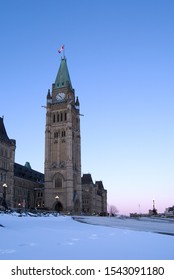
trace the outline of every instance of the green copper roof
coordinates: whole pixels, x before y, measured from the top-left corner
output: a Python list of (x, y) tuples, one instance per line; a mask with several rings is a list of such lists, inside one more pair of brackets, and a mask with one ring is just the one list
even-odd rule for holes
[(26, 162), (24, 166), (30, 169), (32, 169), (30, 163), (28, 162)]
[(72, 88), (72, 86), (70, 78), (68, 69), (67, 65), (66, 58), (62, 58), (61, 61), (57, 76), (55, 82), (55, 88), (61, 88), (66, 86), (67, 84), (68, 81), (69, 83), (70, 88)]

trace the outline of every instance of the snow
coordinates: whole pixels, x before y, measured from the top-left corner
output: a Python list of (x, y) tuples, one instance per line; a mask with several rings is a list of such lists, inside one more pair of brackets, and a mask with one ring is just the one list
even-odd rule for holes
[(52, 215), (46, 216), (30, 216), (26, 215), (20, 216), (16, 213), (12, 214), (4, 214), (0, 213), (0, 224), (4, 226), (0, 228), (0, 260), (91, 260), (174, 260), (174, 220), (166, 219), (152, 219), (146, 218), (138, 220), (137, 219), (108, 217), (88, 217), (82, 216), (73, 218), (69, 216), (56, 216)]

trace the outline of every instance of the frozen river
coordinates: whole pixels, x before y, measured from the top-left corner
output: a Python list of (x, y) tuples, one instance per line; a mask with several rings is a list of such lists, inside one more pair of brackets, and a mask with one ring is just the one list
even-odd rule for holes
[(163, 234), (174, 235), (174, 219), (164, 218), (158, 218), (154, 217), (148, 218), (150, 217), (133, 218), (113, 217), (100, 217), (92, 216), (94, 217), (88, 216), (80, 216), (78, 217), (74, 217), (75, 220), (95, 225), (99, 225), (106, 226), (123, 229), (128, 229), (132, 230), (150, 232), (159, 233)]

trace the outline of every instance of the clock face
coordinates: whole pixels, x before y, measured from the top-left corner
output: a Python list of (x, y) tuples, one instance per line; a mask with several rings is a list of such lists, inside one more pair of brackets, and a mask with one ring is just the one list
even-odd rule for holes
[(65, 93), (61, 92), (60, 94), (59, 92), (56, 96), (56, 100), (59, 102), (60, 102), (64, 101), (65, 97)]

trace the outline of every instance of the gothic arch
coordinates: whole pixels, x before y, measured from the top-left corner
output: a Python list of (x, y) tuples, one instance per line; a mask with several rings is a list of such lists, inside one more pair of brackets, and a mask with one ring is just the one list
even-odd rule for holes
[(62, 174), (58, 173), (56, 173), (53, 178), (53, 184), (54, 188), (59, 189), (63, 188), (64, 182), (64, 178)]
[(58, 200), (55, 204), (54, 209), (56, 212), (62, 212), (63, 210), (63, 204), (59, 201)]

